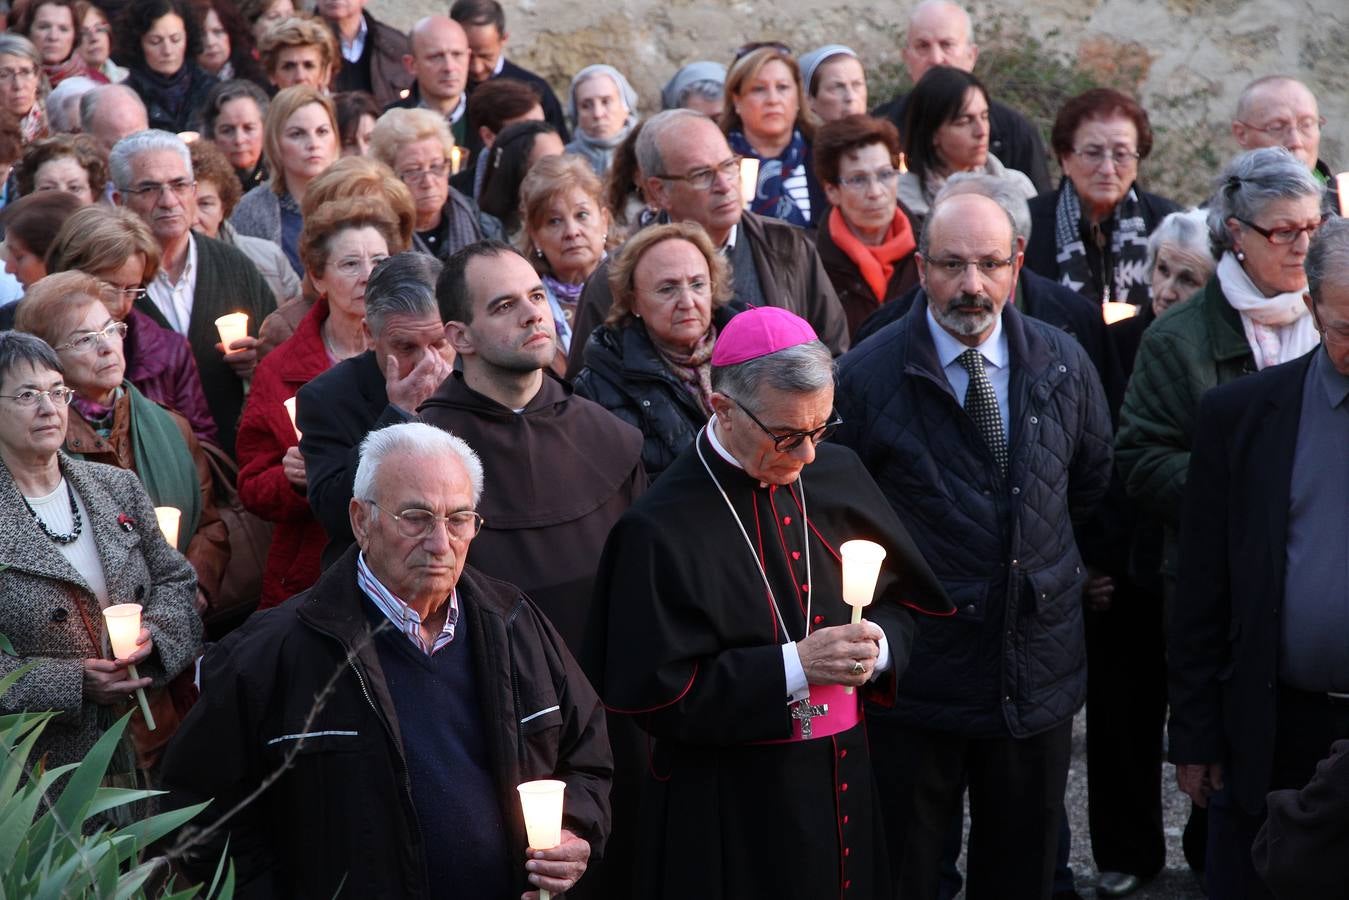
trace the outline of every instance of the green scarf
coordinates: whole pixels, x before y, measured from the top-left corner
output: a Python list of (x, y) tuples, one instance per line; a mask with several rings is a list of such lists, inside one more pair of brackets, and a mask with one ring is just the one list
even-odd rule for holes
[(130, 399), (130, 434), (137, 473), (155, 506), (172, 506), (182, 510), (177, 549), (184, 553), (198, 527), (202, 511), (201, 489), (194, 462), (187, 443), (172, 417), (166, 410), (147, 398), (128, 381), (122, 384)]

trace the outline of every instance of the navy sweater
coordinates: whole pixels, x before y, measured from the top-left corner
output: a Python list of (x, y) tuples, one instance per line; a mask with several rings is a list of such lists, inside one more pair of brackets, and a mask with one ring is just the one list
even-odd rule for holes
[[(467, 617), (460, 616), (453, 641), (430, 657), (394, 628), (381, 629), (374, 644), (396, 710), (427, 867), (428, 883), (436, 896), (491, 899), (512, 897), (512, 869), (525, 863), (524, 848), (509, 848), (487, 749), (471, 640), (467, 633)], [(362, 599), (374, 625), (388, 620), (367, 598)]]

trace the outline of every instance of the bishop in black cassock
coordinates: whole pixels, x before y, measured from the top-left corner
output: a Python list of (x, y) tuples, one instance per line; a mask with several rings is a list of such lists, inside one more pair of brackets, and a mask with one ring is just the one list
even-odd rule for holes
[[(881, 492), (850, 449), (813, 442), (822, 436), (833, 397), (829, 355), (802, 320), (782, 310), (766, 308), (741, 313), (724, 330), (713, 359), (714, 419), (696, 441), (622, 517), (610, 535), (600, 567), (588, 654), (588, 669), (610, 711), (631, 715), (651, 737), (644, 780), (635, 896), (662, 898), (870, 898), (890, 895), (890, 876), (859, 703), (892, 699), (917, 626), (906, 608), (939, 615), (953, 611), (942, 589)], [(885, 636), (878, 658), (866, 660), (867, 679), (855, 694), (845, 694), (841, 684), (809, 684), (809, 698), (789, 693), (792, 663), (808, 635), (850, 622), (851, 610), (842, 600), (839, 544), (855, 537), (878, 542), (888, 550), (874, 602), (865, 615)], [(816, 411), (793, 418), (794, 392), (764, 386), (733, 400), (718, 373), (747, 359), (764, 358), (803, 344), (782, 333), (782, 315), (799, 322), (822, 361), (824, 387), (799, 396), (799, 404)], [(748, 338), (752, 357), (721, 352), (743, 317), (768, 316)], [(762, 428), (764, 456), (744, 452), (753, 428)], [(776, 451), (799, 435), (796, 449)]]

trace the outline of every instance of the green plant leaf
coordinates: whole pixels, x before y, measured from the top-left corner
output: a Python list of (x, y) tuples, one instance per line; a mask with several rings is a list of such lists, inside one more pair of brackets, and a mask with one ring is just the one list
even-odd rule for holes
[[(11, 642), (6, 635), (0, 633), (0, 652), (10, 656), (16, 657), (20, 655), (15, 650)], [(2, 573), (11, 566), (5, 564), (0, 564), (0, 573)]]
[(95, 794), (86, 814), (86, 818), (97, 815), (117, 807), (162, 795), (167, 792), (157, 790), (101, 787)]
[(73, 773), (53, 808), (56, 819), (69, 829), (78, 832), (93, 798), (107, 772), (108, 766), (132, 714), (127, 713), (102, 734)]
[(168, 834), (184, 825), (209, 805), (208, 801), (196, 805), (164, 812), (143, 820), (135, 822), (119, 830), (119, 836), (131, 836), (136, 840), (138, 847), (143, 849)]

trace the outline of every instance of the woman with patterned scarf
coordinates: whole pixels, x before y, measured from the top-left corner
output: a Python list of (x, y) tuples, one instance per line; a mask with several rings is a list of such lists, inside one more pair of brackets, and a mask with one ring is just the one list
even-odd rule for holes
[(724, 108), (719, 122), (732, 150), (740, 156), (759, 160), (757, 185), (748, 207), (751, 212), (803, 227), (815, 227), (828, 204), (814, 174), (811, 146), (817, 121), (804, 102), (804, 91), (798, 64), (781, 44), (751, 45), (744, 47), (726, 76)]
[(711, 415), (710, 358), (718, 332), (741, 307), (731, 303), (732, 283), (729, 267), (700, 226), (690, 223), (653, 225), (636, 233), (624, 246), (607, 273), (614, 301), (606, 321), (590, 335), (584, 351), (585, 368), (575, 377), (576, 394), (593, 400), (644, 433), (642, 457), (647, 476), (654, 480), (692, 441)]
[(130, 72), (124, 84), (134, 89), (145, 103), (150, 127), (175, 133), (190, 130), (200, 130), (206, 96), (218, 81), (197, 64), (196, 59), (201, 50), (200, 23), (196, 13), (181, 0), (131, 0), (121, 12), (114, 33), (117, 43), (116, 57), (128, 66)]
[(1065, 175), (1058, 188), (1030, 200), (1032, 232), (1025, 254), (1025, 265), (1037, 273), (1054, 279), (1096, 302), (1127, 302), (1141, 308), (1150, 302), (1150, 275), (1147, 265), (1147, 237), (1166, 215), (1179, 209), (1176, 203), (1137, 188), (1138, 163), (1152, 150), (1153, 137), (1147, 114), (1137, 102), (1116, 90), (1095, 88), (1068, 100), (1057, 114), (1050, 141)]

